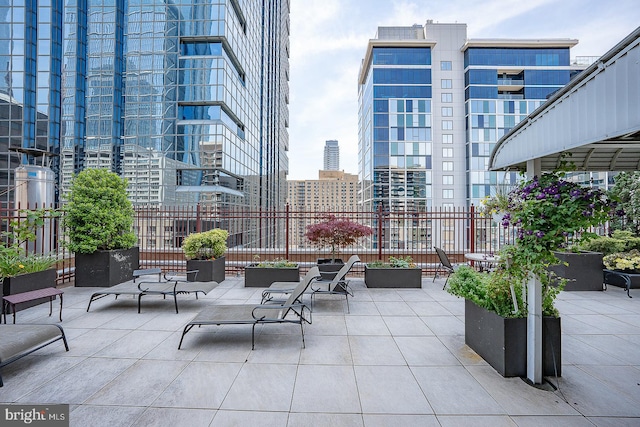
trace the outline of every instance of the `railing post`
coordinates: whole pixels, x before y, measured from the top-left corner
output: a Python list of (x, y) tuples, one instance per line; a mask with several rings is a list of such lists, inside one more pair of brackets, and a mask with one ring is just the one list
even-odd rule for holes
[(470, 252), (475, 252), (475, 244), (476, 228), (475, 221), (476, 223), (475, 214), (475, 206), (471, 203), (470, 210), (470, 226), (469, 231), (470, 229), (469, 243), (470, 247), (469, 248)]
[(287, 203), (285, 207), (285, 259), (289, 260), (289, 234), (290, 216), (289, 218), (290, 212), (290, 205)]
[(382, 205), (381, 203), (378, 207), (378, 260), (382, 260), (382, 223), (383, 219), (382, 210)]

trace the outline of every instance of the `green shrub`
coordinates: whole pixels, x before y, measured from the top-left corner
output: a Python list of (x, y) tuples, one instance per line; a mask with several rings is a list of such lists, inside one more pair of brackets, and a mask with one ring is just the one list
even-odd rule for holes
[(389, 262), (378, 261), (374, 261), (366, 264), (368, 268), (417, 268), (416, 264), (415, 264), (410, 256), (403, 257), (399, 257), (389, 256)]
[(263, 261), (256, 264), (255, 266), (261, 268), (294, 268), (298, 266), (298, 264), (294, 262), (283, 259), (276, 258), (272, 261)]
[(625, 230), (615, 230), (610, 237), (608, 236), (598, 236), (580, 245), (580, 249), (588, 251), (601, 252), (606, 256), (614, 253), (623, 252), (627, 252), (636, 249), (640, 250), (640, 237), (634, 235), (633, 232)]
[(220, 229), (213, 229), (208, 231), (197, 233), (193, 233), (186, 237), (183, 242), (182, 249), (185, 255), (188, 260), (203, 260), (216, 259), (222, 257), (227, 250), (227, 245), (228, 231)]
[(137, 240), (132, 230), (134, 219), (134, 213), (132, 205), (126, 196), (127, 181), (116, 174), (105, 169), (86, 169), (74, 177), (70, 190), (68, 203), (65, 208), (64, 223), (69, 241), (65, 243), (73, 253), (93, 253), (99, 250), (128, 249), (134, 246)]

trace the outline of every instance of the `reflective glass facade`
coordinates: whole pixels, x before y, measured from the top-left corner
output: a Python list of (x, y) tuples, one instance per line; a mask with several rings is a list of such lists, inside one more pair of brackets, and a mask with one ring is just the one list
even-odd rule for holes
[(569, 47), (552, 49), (531, 47), (521, 48), (505, 48), (469, 47), (464, 51), (465, 111), (465, 119), (467, 134), (467, 157), (468, 189), (467, 202), (479, 206), (482, 199), (487, 196), (494, 195), (498, 186), (503, 185), (507, 187), (513, 184), (517, 178), (515, 173), (487, 172), (489, 156), (496, 142), (507, 132), (545, 101), (548, 96), (570, 81)]
[[(42, 157), (38, 155), (18, 153), (15, 149), (39, 150), (51, 153), (59, 152), (61, 129), (60, 113), (62, 48), (62, 4), (60, 0), (0, 0), (0, 203), (4, 204), (13, 200), (13, 171), (20, 163), (42, 164)], [(57, 166), (57, 159), (47, 156), (43, 164)]]

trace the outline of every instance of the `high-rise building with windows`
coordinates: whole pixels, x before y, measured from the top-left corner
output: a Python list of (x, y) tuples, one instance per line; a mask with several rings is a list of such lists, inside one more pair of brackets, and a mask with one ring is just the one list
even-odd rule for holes
[[(0, 205), (14, 200), (14, 169), (21, 164), (33, 164), (56, 167), (54, 154), (59, 151), (61, 127), (60, 118), (63, 3), (59, 0), (0, 0)], [(49, 154), (43, 157), (42, 153)]]
[(58, 0), (0, 0), (0, 107), (7, 113), (0, 115), (0, 178), (10, 187), (12, 171), (20, 158), (14, 153), (11, 165), (7, 161), (7, 147), (37, 148), (59, 154), (54, 164), (62, 200), (74, 173), (86, 168), (108, 168), (129, 179), (130, 200), (141, 205), (206, 204), (247, 209), (281, 208), (285, 205), (288, 162), (289, 3), (272, 0), (242, 2), (235, 0), (194, 1), (80, 0), (63, 3)]
[[(431, 207), (453, 208), (477, 205), (498, 186), (515, 183), (515, 173), (487, 172), (487, 162), (492, 149), (499, 138), (541, 104), (552, 93), (566, 84), (574, 71), (569, 59), (570, 48), (578, 42), (571, 39), (484, 39), (480, 40), (468, 39), (466, 24), (443, 24), (427, 21), (426, 26), (416, 25), (409, 27), (379, 27), (376, 38), (369, 41), (359, 75), (359, 170), (364, 208), (397, 211), (419, 211)], [(399, 240), (407, 244), (432, 232), (405, 235), (401, 227), (385, 234), (390, 245)]]
[(339, 161), (339, 145), (337, 140), (328, 140), (325, 142), (324, 153), (324, 160), (323, 169), (328, 171), (330, 170), (335, 171), (340, 170)]

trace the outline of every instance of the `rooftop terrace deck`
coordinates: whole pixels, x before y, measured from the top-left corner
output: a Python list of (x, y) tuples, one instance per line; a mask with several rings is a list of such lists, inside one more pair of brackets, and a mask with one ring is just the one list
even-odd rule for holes
[[(251, 351), (251, 333), (248, 325), (196, 328), (186, 337), (182, 350), (176, 350), (183, 326), (206, 304), (259, 302), (261, 289), (243, 287), (243, 277), (231, 277), (204, 298), (181, 297), (179, 314), (174, 313), (172, 301), (148, 296), (141, 314), (137, 313), (136, 300), (126, 296), (101, 299), (85, 312), (93, 288), (65, 288), (63, 325), (71, 348), (67, 354), (61, 346), (51, 345), (2, 369), (5, 386), (0, 389), (0, 403), (69, 404), (71, 426), (368, 426), (640, 426), (640, 297), (629, 299), (623, 289), (613, 287), (605, 292), (562, 292), (557, 303), (562, 315), (563, 374), (558, 392), (535, 389), (518, 378), (503, 378), (464, 344), (464, 301), (443, 291), (441, 279), (423, 278), (423, 289), (368, 290), (361, 279), (354, 279), (355, 297), (350, 301), (351, 314), (343, 313), (344, 298), (322, 296), (316, 299), (312, 325), (306, 326), (306, 349), (301, 348), (298, 325), (265, 325), (257, 335), (255, 351)], [(56, 323), (57, 317), (48, 317), (48, 303), (18, 313), (17, 323)]]

